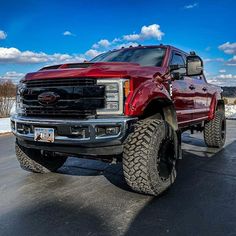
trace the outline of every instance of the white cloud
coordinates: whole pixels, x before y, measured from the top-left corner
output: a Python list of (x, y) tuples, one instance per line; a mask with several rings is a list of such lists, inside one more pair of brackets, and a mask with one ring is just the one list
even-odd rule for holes
[(208, 80), (209, 83), (215, 84), (221, 86), (236, 86), (236, 75), (230, 74), (222, 74), (215, 76), (209, 79)]
[(88, 50), (85, 54), (87, 57), (92, 58), (96, 57), (97, 56), (103, 52), (98, 51), (94, 49), (89, 49), (91, 50)]
[(196, 1), (195, 3), (187, 5), (184, 6), (185, 9), (190, 9), (194, 8), (198, 6), (198, 3)]
[[(228, 85), (229, 87), (229, 81), (228, 80), (226, 84), (226, 81), (224, 81), (217, 79), (207, 79), (208, 83), (220, 86), (227, 86)], [(230, 86), (234, 86), (232, 85), (230, 85)]]
[(161, 40), (164, 35), (160, 28), (160, 25), (156, 24), (151, 24), (153, 25), (146, 26), (142, 26), (139, 34), (135, 34), (124, 35), (121, 37), (117, 37), (112, 40), (109, 41), (108, 39), (102, 39), (96, 43), (91, 46), (93, 47), (84, 54), (90, 57), (96, 55), (100, 54), (104, 49), (108, 49), (111, 50), (123, 47), (136, 46), (139, 44), (135, 41), (142, 41), (150, 39), (154, 39)]
[(226, 63), (226, 65), (231, 66), (236, 66), (236, 55), (234, 56), (232, 57), (234, 58), (229, 59)]
[(0, 81), (3, 80), (13, 80), (11, 81), (16, 82), (20, 80), (24, 75), (24, 73), (20, 73), (13, 71), (9, 71), (2, 75), (0, 75)]
[(220, 74), (222, 75), (217, 75), (217, 76), (213, 78), (217, 79), (236, 79), (236, 75), (230, 74)]
[(108, 48), (111, 44), (107, 39), (103, 39), (93, 45), (93, 46), (91, 47), (96, 49), (100, 47)]
[(145, 40), (150, 39), (154, 39), (161, 40), (164, 35), (164, 34), (160, 29), (160, 25), (156, 24), (153, 24), (148, 26), (144, 26), (141, 28), (141, 32), (139, 34), (135, 34), (125, 35), (123, 37), (124, 40), (128, 41)]
[(0, 47), (0, 63), (6, 63), (4, 64), (10, 63), (21, 64), (28, 63), (32, 64), (43, 63), (62, 63), (77, 62), (85, 60), (85, 59), (84, 55), (73, 55), (57, 53), (51, 54), (47, 54), (43, 52), (22, 51), (16, 48), (8, 48)]
[(69, 31), (66, 31), (62, 33), (64, 34), (62, 35), (67, 36), (75, 36), (75, 34), (73, 34), (73, 33)]
[(211, 75), (209, 72), (204, 69), (204, 75), (207, 77)]
[(234, 56), (228, 60), (227, 59), (226, 65), (231, 66), (236, 66), (236, 42), (234, 43), (227, 42), (223, 44), (218, 47), (221, 51), (222, 50), (224, 53), (229, 54)]
[(116, 38), (112, 40), (112, 44), (115, 43), (123, 42), (122, 41), (122, 39), (118, 38)]
[(224, 51), (224, 53), (229, 54), (236, 54), (236, 42), (234, 43), (227, 42), (223, 44), (218, 47), (220, 50)]
[(134, 47), (138, 46), (139, 44), (135, 42), (127, 42), (129, 43), (124, 43), (116, 45), (114, 48), (115, 49), (119, 49), (123, 47), (126, 48), (131, 46)]
[(205, 59), (202, 60), (206, 63), (211, 62), (224, 62), (224, 59), (222, 58), (207, 58)]
[[(160, 26), (157, 24), (151, 24), (153, 25), (145, 26), (141, 27), (141, 30), (139, 34), (135, 34), (125, 35), (121, 37), (117, 37), (110, 41), (106, 39), (102, 39), (98, 42), (93, 45), (90, 49), (83, 54), (66, 54), (60, 53), (48, 54), (44, 52), (36, 52), (28, 50), (26, 51), (22, 51), (17, 48), (13, 47), (8, 48), (4, 47), (0, 47), (0, 64), (45, 64), (49, 65), (50, 64), (60, 64), (74, 62), (79, 62), (90, 59), (104, 52), (104, 49), (109, 50), (115, 49), (123, 47), (138, 46), (137, 40), (143, 40), (154, 39), (161, 40), (164, 34), (160, 29)], [(65, 31), (63, 35), (68, 36), (75, 35), (69, 31)]]
[(225, 73), (227, 71), (225, 69), (221, 69), (220, 71), (219, 69), (219, 73)]
[(105, 42), (103, 47), (102, 45), (97, 43), (92, 46), (92, 49), (90, 49), (84, 54), (90, 58), (92, 58), (104, 52), (103, 50), (101, 52), (101, 49), (107, 49), (111, 50), (118, 49), (123, 48), (121, 47), (127, 48), (131, 46), (134, 47), (138, 46), (139, 44), (135, 42), (122, 42), (122, 40), (115, 40), (115, 44), (114, 41), (114, 40), (111, 43), (110, 41), (108, 46)]
[(140, 35), (138, 34), (131, 34), (129, 35), (124, 35), (123, 38), (124, 40), (131, 41), (139, 40), (140, 39)]
[(5, 32), (2, 30), (0, 30), (0, 40), (6, 39), (7, 35), (6, 32)]

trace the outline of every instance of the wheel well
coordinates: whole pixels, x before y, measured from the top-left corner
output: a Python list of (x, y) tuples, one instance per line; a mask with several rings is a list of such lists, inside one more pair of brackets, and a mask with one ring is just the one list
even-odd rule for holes
[(155, 117), (156, 114), (160, 114), (162, 117), (163, 119), (164, 117), (163, 108), (165, 103), (163, 102), (165, 101), (158, 100), (154, 100), (150, 102), (145, 109), (141, 118), (142, 119), (144, 119), (150, 117)]
[(173, 104), (170, 100), (162, 99), (156, 99), (152, 101), (151, 101), (145, 109), (141, 119), (150, 118), (160, 118), (160, 114), (161, 116), (161, 118), (168, 122), (174, 130), (178, 130), (178, 126), (176, 112)]
[(222, 100), (218, 100), (217, 103), (217, 105), (216, 110), (220, 111), (225, 112), (225, 104), (223, 98)]

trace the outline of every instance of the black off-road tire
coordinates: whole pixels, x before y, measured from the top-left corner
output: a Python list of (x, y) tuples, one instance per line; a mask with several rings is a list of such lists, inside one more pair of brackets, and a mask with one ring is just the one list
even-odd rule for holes
[(19, 162), (22, 169), (33, 172), (38, 173), (45, 173), (54, 172), (62, 166), (65, 162), (67, 158), (68, 157), (60, 156), (46, 155), (42, 155), (40, 150), (26, 148), (17, 143), (17, 140), (16, 143), (15, 148), (16, 154), (16, 156)]
[(176, 159), (174, 144), (174, 130), (163, 120), (144, 119), (136, 124), (134, 132), (129, 135), (124, 145), (123, 162), (123, 168), (125, 179), (128, 185), (135, 191), (146, 194), (154, 195), (156, 196), (160, 194), (173, 184), (176, 178), (176, 171), (175, 167)]
[(220, 111), (216, 111), (214, 119), (210, 121), (205, 123), (204, 130), (204, 138), (205, 142), (208, 147), (220, 148), (224, 146), (226, 137), (226, 120), (224, 112)]

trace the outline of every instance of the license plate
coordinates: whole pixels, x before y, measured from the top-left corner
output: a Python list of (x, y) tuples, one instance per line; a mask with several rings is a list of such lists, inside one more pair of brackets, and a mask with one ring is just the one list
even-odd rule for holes
[(34, 131), (34, 139), (35, 141), (44, 142), (54, 142), (54, 129), (52, 128), (36, 128), (35, 126)]

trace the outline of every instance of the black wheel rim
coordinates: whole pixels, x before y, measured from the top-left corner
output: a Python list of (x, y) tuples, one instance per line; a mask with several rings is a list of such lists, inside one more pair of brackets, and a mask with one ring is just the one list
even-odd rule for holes
[(174, 144), (173, 140), (168, 138), (169, 139), (163, 140), (163, 141), (160, 147), (159, 153), (158, 156), (157, 168), (160, 176), (163, 180), (167, 180), (170, 176), (172, 172), (175, 165), (175, 151)]

